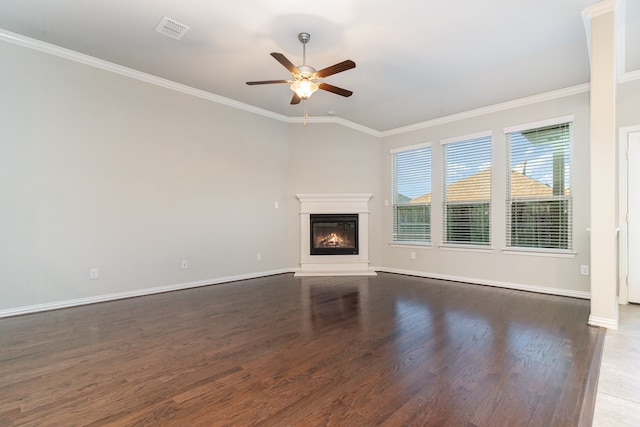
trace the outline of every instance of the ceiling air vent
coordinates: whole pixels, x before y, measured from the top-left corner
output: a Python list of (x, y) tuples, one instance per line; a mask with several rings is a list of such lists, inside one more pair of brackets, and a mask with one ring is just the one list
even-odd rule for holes
[(161, 21), (156, 28), (156, 31), (169, 37), (179, 40), (188, 31), (190, 27), (168, 18), (164, 17)]

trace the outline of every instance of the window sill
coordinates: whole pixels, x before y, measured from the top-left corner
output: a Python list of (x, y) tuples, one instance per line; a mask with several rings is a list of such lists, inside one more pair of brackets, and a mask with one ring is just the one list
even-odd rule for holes
[(443, 245), (438, 247), (442, 250), (453, 251), (473, 252), (482, 253), (490, 253), (494, 251), (494, 248), (490, 246), (465, 245), (464, 245)]
[(390, 241), (389, 246), (393, 248), (405, 248), (426, 249), (432, 249), (432, 244), (429, 242), (391, 242)]
[(515, 248), (503, 248), (502, 252), (507, 255), (535, 256), (544, 257), (569, 258), (575, 258), (577, 254), (576, 252), (566, 251), (559, 251), (539, 249)]

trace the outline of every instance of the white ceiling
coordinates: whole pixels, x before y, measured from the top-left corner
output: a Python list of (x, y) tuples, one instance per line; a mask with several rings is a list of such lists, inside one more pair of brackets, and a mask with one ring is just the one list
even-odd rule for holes
[[(320, 90), (308, 100), (309, 116), (326, 116), (330, 113), (380, 132), (456, 113), (589, 82), (589, 60), (586, 33), (581, 12), (596, 0), (407, 0), (394, 2), (377, 0), (324, 0), (320, 2), (306, 2), (298, 0), (181, 0), (3, 0), (0, 4), (0, 29), (30, 37), (290, 117), (302, 116), (303, 107), (289, 105), (292, 93), (287, 85), (246, 86), (245, 81), (291, 78), (289, 72), (270, 56), (269, 52), (282, 52), (296, 65), (302, 64), (302, 46), (297, 39), (298, 32), (308, 32), (312, 36), (307, 48), (307, 63), (318, 70), (349, 58), (356, 62), (357, 68), (328, 77), (323, 81), (354, 91), (350, 99)], [(640, 69), (640, 50), (635, 40), (640, 40), (640, 0), (628, 0), (627, 5), (627, 70)], [(164, 16), (191, 27), (180, 41), (158, 34), (155, 28)]]

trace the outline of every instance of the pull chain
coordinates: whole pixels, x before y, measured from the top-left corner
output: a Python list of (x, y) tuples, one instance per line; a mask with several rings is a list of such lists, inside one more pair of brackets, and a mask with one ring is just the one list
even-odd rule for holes
[(307, 101), (306, 99), (303, 101), (304, 105), (304, 121), (303, 126), (306, 126), (307, 124), (308, 114), (307, 105)]

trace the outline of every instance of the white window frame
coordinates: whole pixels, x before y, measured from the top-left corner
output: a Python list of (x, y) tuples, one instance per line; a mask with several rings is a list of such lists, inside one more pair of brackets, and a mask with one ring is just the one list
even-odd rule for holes
[[(506, 211), (505, 220), (505, 247), (502, 252), (508, 253), (547, 256), (572, 257), (576, 255), (573, 249), (573, 228), (574, 224), (573, 213), (573, 181), (572, 177), (573, 171), (573, 152), (574, 144), (573, 139), (574, 119), (574, 115), (569, 115), (545, 120), (522, 124), (504, 128), (506, 156), (506, 198), (505, 207)], [(509, 134), (549, 127), (565, 124), (569, 124), (569, 146), (568, 150), (569, 162), (568, 186), (570, 190), (569, 195), (557, 196), (553, 196), (558, 200), (563, 200), (566, 202), (568, 211), (567, 231), (567, 248), (551, 248), (527, 246), (515, 246), (511, 245), (512, 237), (512, 209), (511, 205), (513, 200), (511, 196), (511, 174), (512, 170), (511, 161), (511, 148)]]
[[(433, 157), (432, 144), (429, 142), (393, 149), (390, 150), (391, 157), (392, 199), (391, 208), (392, 206), (392, 228), (391, 232), (392, 236), (391, 240), (393, 245), (407, 245), (430, 246), (432, 234), (431, 229), (431, 220), (432, 202), (424, 203), (404, 203), (397, 200), (397, 154), (424, 149), (428, 149), (429, 163), (429, 172), (428, 176), (429, 182), (429, 187), (431, 187), (432, 181)], [(428, 221), (427, 225), (428, 231), (423, 239), (400, 239), (401, 233), (398, 232), (398, 226), (397, 222), (398, 218), (397, 212), (399, 207), (418, 207), (420, 206), (426, 207), (426, 213)]]
[[(441, 150), (442, 178), (442, 204), (441, 208), (442, 224), (442, 248), (470, 249), (471, 250), (491, 250), (492, 240), (492, 224), (491, 220), (493, 173), (493, 131), (483, 131), (476, 133), (440, 140)], [(488, 242), (458, 242), (448, 241), (447, 236), (448, 219), (447, 214), (449, 205), (464, 204), (479, 204), (480, 202), (469, 201), (465, 203), (455, 202), (448, 203), (447, 196), (447, 164), (446, 145), (452, 144), (480, 139), (489, 138), (489, 153), (487, 161), (491, 170), (491, 176), (489, 186), (490, 190), (488, 199), (481, 203), (488, 203), (488, 211), (487, 215), (488, 225)]]

